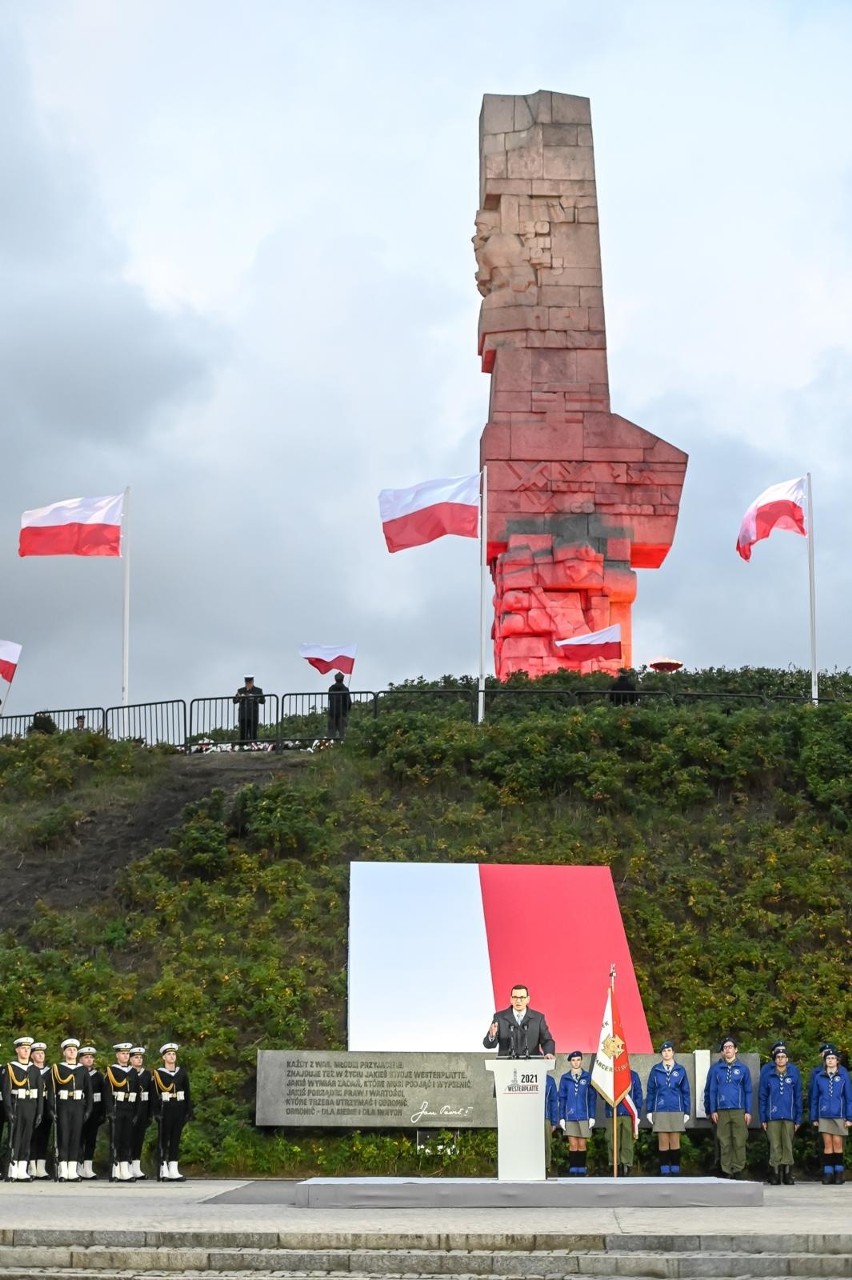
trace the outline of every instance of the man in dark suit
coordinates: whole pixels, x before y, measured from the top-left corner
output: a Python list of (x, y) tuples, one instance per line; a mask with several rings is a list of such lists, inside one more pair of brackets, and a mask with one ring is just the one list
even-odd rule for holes
[(486, 1049), (497, 1048), (499, 1057), (528, 1057), (541, 1055), (548, 1059), (555, 1058), (555, 1044), (547, 1025), (545, 1015), (529, 1008), (529, 993), (526, 984), (515, 984), (511, 991), (511, 1007), (495, 1013), (490, 1027), (482, 1042)]

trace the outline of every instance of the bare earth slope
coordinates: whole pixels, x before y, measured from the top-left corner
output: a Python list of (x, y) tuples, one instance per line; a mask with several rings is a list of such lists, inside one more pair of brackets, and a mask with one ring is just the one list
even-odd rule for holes
[(307, 765), (310, 757), (302, 754), (246, 752), (168, 757), (156, 781), (141, 800), (83, 814), (73, 841), (61, 848), (45, 850), (0, 849), (0, 881), (6, 890), (0, 897), (0, 928), (13, 928), (21, 919), (30, 920), (36, 901), (55, 908), (82, 905), (109, 893), (115, 873), (155, 848), (168, 843), (169, 833), (179, 826), (186, 807), (219, 788), (229, 797), (250, 783), (264, 784), (280, 773)]

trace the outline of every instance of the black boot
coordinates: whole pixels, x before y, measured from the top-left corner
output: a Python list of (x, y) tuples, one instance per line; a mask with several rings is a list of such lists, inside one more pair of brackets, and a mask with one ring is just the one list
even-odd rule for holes
[(618, 1173), (619, 1177), (625, 1178), (629, 1176), (630, 1166), (624, 1164), (618, 1165)]
[(776, 1186), (781, 1184), (781, 1178), (778, 1167), (770, 1166), (768, 1177), (768, 1184)]
[(823, 1161), (822, 1185), (828, 1185), (833, 1184), (834, 1180), (834, 1165), (833, 1160), (831, 1162)]
[(833, 1180), (835, 1185), (843, 1185), (844, 1181), (844, 1168), (835, 1166)]
[(793, 1165), (786, 1165), (782, 1167), (782, 1181), (784, 1185), (795, 1185), (795, 1180), (793, 1174)]

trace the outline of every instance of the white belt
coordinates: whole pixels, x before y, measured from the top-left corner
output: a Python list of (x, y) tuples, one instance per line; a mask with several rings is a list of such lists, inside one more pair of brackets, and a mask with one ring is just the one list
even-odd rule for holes
[(169, 1093), (165, 1092), (161, 1094), (161, 1101), (166, 1102), (173, 1100), (184, 1101), (185, 1097), (185, 1092), (181, 1090), (174, 1093)]
[(149, 1096), (147, 1091), (142, 1091), (140, 1095), (142, 1101), (144, 1102), (148, 1101)]
[(19, 1088), (11, 1089), (11, 1095), (19, 1099), (33, 1099), (38, 1097), (38, 1091), (35, 1089)]
[(93, 1093), (92, 1097), (94, 1102), (101, 1102), (101, 1093), (99, 1092), (97, 1093)]
[(114, 1093), (114, 1102), (122, 1102), (131, 1100), (131, 1096), (120, 1092)]
[(83, 1090), (76, 1090), (60, 1089), (58, 1095), (60, 1100), (81, 1100), (83, 1097)]

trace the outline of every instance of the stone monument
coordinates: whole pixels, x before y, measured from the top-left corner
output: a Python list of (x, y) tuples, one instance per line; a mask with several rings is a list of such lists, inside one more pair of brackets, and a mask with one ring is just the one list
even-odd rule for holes
[(610, 410), (594, 160), (589, 99), (542, 90), (530, 96), (485, 95), (480, 120), (480, 203), (474, 240), (481, 305), (478, 340), (483, 370), (491, 375), (489, 418), (481, 437), (481, 462), (488, 470), (487, 556), (495, 586), (495, 673), (502, 679), (521, 669), (534, 676), (576, 665), (553, 642), (621, 624), (622, 659), (595, 664), (606, 669), (632, 665), (631, 606), (636, 594), (636, 569), (660, 567), (673, 541), (688, 455)]

